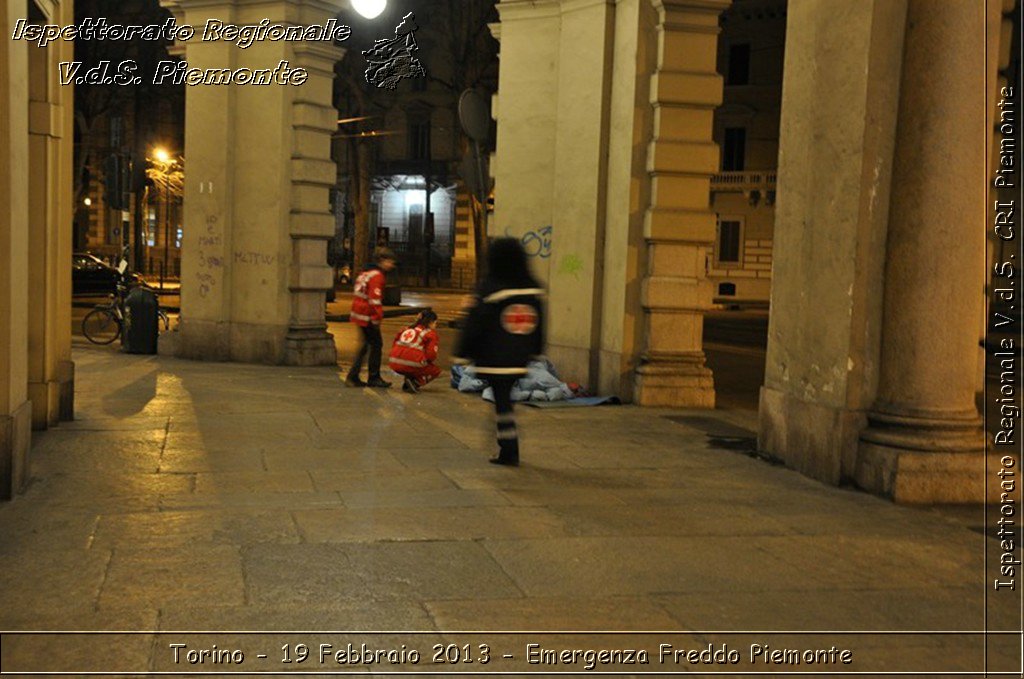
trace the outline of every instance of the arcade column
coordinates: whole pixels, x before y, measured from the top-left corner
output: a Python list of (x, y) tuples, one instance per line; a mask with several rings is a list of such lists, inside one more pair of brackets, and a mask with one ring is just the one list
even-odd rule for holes
[[(334, 221), (329, 209), (329, 189), (335, 184), (336, 168), (330, 156), (330, 141), (338, 116), (332, 104), (333, 65), (344, 53), (329, 42), (258, 41), (245, 50), (229, 42), (200, 41), (198, 37), (177, 46), (190, 68), (272, 69), (282, 61), (309, 72), (304, 84), (187, 86), (185, 149), (187, 164), (184, 207), (187, 228), (183, 244), (179, 356), (190, 358), (297, 365), (333, 365), (336, 361), (335, 345), (325, 323), (325, 292), (334, 284), (326, 256), (327, 241), (334, 235)], [(338, 5), (320, 0), (283, 0), (255, 3), (233, 0), (163, 0), (178, 20), (200, 29), (209, 18), (236, 24), (255, 24), (266, 18), (273, 23), (300, 25), (321, 24), (338, 13)]]
[[(4, 38), (0, 43), (0, 499), (8, 499), (21, 489), (26, 478), (31, 432), (31, 406), (27, 392), (28, 370), (28, 287), (29, 220), (28, 177), (24, 171), (29, 161), (28, 112), (28, 48), (25, 43)], [(1, 0), (0, 5), (0, 32), (9, 37), (17, 19), (23, 18), (25, 4), (16, 0)]]
[(984, 3), (909, 1), (886, 256), (882, 336), (877, 397), (868, 414), (868, 428), (861, 433), (856, 479), (860, 486), (902, 502), (976, 502), (983, 496), (985, 437), (976, 405), (978, 323), (982, 315), (985, 261), (986, 149), (988, 112), (983, 104), (986, 87), (986, 12)]
[(657, 11), (658, 67), (651, 77), (650, 102), (654, 109), (654, 134), (648, 148), (647, 165), (651, 183), (651, 197), (644, 229), (648, 265), (641, 288), (646, 346), (635, 375), (635, 402), (647, 406), (714, 407), (715, 397), (712, 373), (706, 366), (702, 347), (703, 315), (712, 305), (712, 288), (707, 276), (707, 256), (715, 238), (716, 218), (710, 207), (710, 178), (718, 169), (719, 151), (712, 139), (713, 112), (722, 100), (723, 82), (716, 70), (716, 57), (719, 15), (731, 4), (730, 0), (652, 0)]

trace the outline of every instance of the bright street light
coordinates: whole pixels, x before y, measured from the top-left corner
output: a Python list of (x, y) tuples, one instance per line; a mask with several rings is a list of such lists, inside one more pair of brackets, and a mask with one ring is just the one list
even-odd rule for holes
[(92, 202), (90, 197), (85, 197), (83, 202), (86, 207), (92, 206)]
[(387, 4), (387, 0), (351, 0), (352, 8), (366, 19), (373, 19), (379, 16), (385, 9)]
[(163, 163), (167, 163), (170, 159), (170, 156), (166, 150), (162, 148), (156, 148), (153, 153), (154, 157), (159, 161)]

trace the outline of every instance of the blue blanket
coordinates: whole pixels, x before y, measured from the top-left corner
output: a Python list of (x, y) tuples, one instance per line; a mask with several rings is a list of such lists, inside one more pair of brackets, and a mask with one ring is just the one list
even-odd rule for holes
[[(511, 394), (512, 400), (516, 402), (538, 401), (545, 402), (573, 399), (573, 392), (565, 383), (559, 380), (552, 364), (546, 360), (538, 360), (527, 364), (527, 374), (520, 378), (513, 386)], [(482, 393), (482, 398), (493, 403), (493, 390), (484, 379), (477, 376), (472, 369), (464, 366), (453, 366), (451, 370), (451, 386), (465, 393)]]

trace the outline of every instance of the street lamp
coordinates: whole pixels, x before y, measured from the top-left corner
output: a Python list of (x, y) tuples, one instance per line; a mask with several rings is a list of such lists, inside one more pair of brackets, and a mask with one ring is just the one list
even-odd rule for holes
[(86, 207), (90, 207), (92, 204), (91, 198), (89, 197), (85, 197), (83, 201), (83, 202)]
[(161, 268), (160, 285), (162, 291), (165, 287), (165, 275), (168, 271), (169, 267), (169, 247), (170, 213), (171, 198), (170, 191), (170, 174), (173, 164), (170, 154), (163, 148), (158, 147), (153, 150), (153, 157), (164, 166), (161, 169), (164, 179), (164, 220), (165, 224), (164, 243), (164, 255)]
[(351, 4), (354, 10), (366, 19), (374, 19), (380, 15), (385, 9), (387, 4), (387, 0), (351, 0)]

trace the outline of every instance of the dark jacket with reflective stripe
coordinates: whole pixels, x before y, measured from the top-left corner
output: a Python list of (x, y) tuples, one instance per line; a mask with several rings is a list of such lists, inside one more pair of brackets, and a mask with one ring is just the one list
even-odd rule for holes
[(544, 310), (542, 301), (543, 291), (538, 288), (502, 288), (486, 284), (477, 292), (476, 303), (467, 316), (455, 353), (457, 358), (474, 363), (479, 374), (524, 374), (528, 361), (544, 352)]

